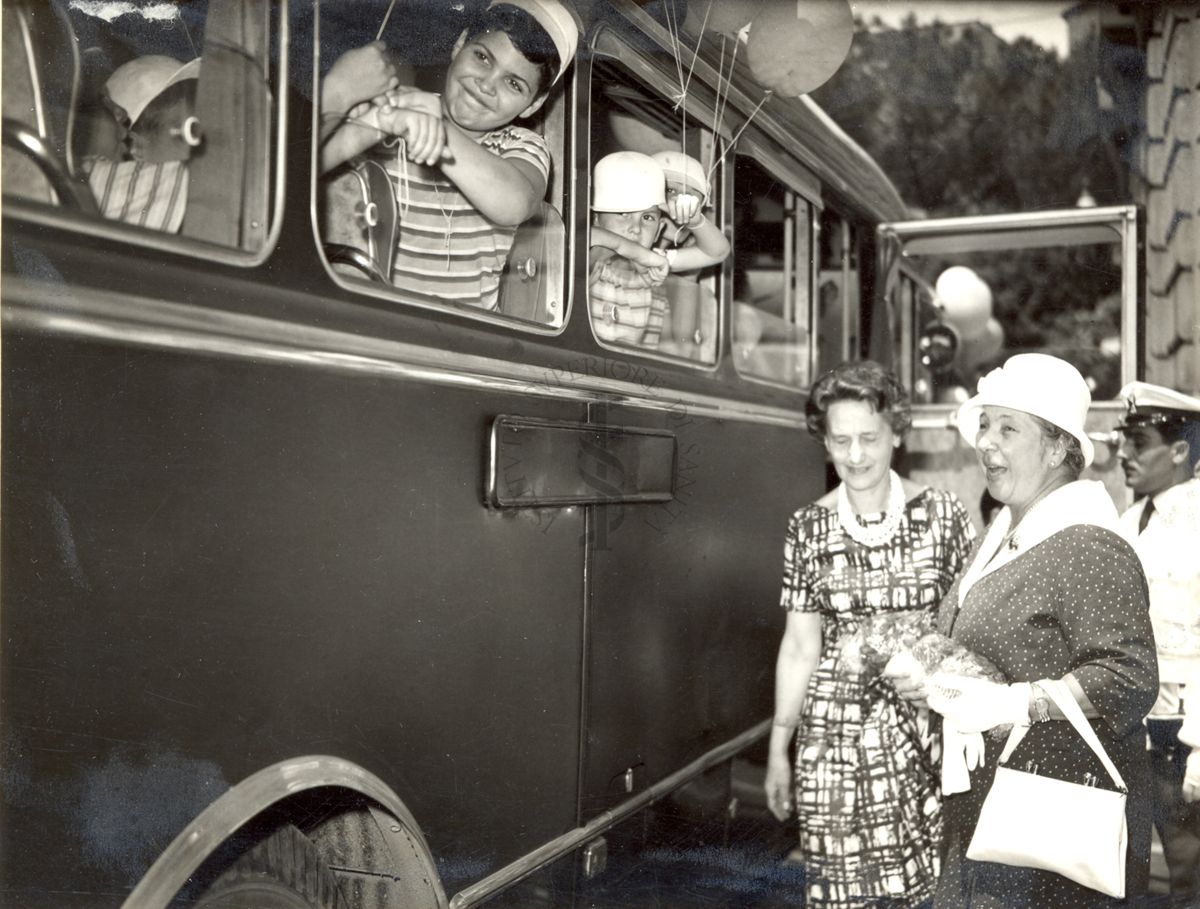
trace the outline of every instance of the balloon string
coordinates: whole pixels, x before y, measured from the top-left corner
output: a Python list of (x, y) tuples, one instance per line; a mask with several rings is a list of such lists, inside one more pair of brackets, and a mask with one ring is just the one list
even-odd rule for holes
[(717, 167), (729, 151), (733, 150), (739, 138), (766, 102), (773, 95), (773, 90), (766, 89), (762, 99), (731, 138), (728, 143), (724, 143), (724, 150), (719, 156), (715, 156), (713, 163), (708, 172), (707, 178), (710, 184), (714, 173)]
[(677, 71), (677, 76), (681, 90), (685, 93), (684, 81), (681, 57), (682, 43), (680, 39), (680, 32), (677, 17), (673, 12), (673, 3), (668, 2), (666, 6), (666, 17), (668, 32), (670, 38)]
[(391, 0), (384, 17), (380, 25), (375, 39), (376, 41), (380, 40), (396, 4), (396, 0)]
[[(731, 90), (732, 80), (738, 49), (738, 43), (735, 39), (735, 45), (730, 60), (728, 76), (724, 72), (724, 61), (726, 41), (725, 35), (722, 33), (722, 44), (721, 57), (718, 68), (717, 95), (714, 113), (714, 135), (719, 136)], [(714, 170), (718, 161), (713, 161)], [(722, 96), (722, 86), (725, 88)]]
[(680, 92), (675, 108), (680, 111), (681, 123), (680, 145), (682, 151), (686, 146), (686, 94), (687, 88), (685, 84), (682, 65), (682, 52), (683, 46), (677, 14), (674, 13), (673, 3), (668, 2), (666, 9), (666, 18), (668, 33), (671, 40), (672, 50), (676, 65), (678, 83), (680, 87)]
[(686, 82), (682, 85), (682, 94), (686, 97), (699, 55), (699, 49), (703, 34), (706, 29), (707, 24), (714, 0), (709, 0), (701, 25), (698, 39), (695, 47), (692, 52), (692, 58), (689, 68)]

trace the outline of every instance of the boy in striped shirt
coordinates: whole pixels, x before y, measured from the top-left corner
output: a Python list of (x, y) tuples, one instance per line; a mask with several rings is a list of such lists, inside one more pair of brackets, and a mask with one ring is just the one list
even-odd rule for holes
[(391, 275), (392, 282), (413, 295), (491, 310), (497, 306), (500, 277), (518, 225), (537, 212), (546, 193), (552, 160), (544, 137), (512, 122), (537, 113), (573, 58), (579, 31), (574, 20), (558, 0), (494, 0), (482, 17), (457, 41), (441, 96), (403, 86), (351, 112), (351, 117), (322, 144), (321, 167), (326, 171), (379, 143), (381, 134), (402, 140), (387, 164), (400, 208), (397, 252)]

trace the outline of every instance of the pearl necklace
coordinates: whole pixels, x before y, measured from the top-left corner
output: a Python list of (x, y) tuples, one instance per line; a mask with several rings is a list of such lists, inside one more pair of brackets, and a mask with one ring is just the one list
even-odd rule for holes
[(845, 483), (839, 485), (837, 493), (837, 511), (839, 522), (844, 531), (855, 541), (864, 546), (877, 547), (889, 541), (894, 535), (900, 524), (905, 509), (905, 498), (901, 480), (894, 471), (889, 471), (889, 494), (887, 508), (882, 521), (876, 524), (866, 525), (861, 523), (851, 507)]

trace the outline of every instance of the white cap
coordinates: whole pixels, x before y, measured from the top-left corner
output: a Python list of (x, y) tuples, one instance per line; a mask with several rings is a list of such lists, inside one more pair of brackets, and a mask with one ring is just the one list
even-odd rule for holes
[(185, 80), (198, 78), (200, 69), (201, 57), (182, 64), (174, 58), (163, 55), (146, 55), (127, 62), (116, 69), (105, 82), (110, 99), (125, 111), (131, 123), (135, 123), (152, 100), (172, 85)]
[(709, 183), (703, 165), (695, 159), (679, 151), (660, 151), (652, 155), (662, 168), (667, 182), (679, 182), (699, 196), (703, 205), (709, 194)]
[(1063, 360), (1046, 354), (1028, 353), (1011, 356), (1001, 368), (994, 369), (978, 381), (978, 393), (960, 407), (956, 419), (959, 431), (969, 444), (974, 448), (983, 406), (998, 406), (1021, 411), (1041, 418), (1067, 432), (1079, 441), (1086, 467), (1094, 460), (1094, 446), (1084, 428), (1091, 401), (1091, 394), (1086, 382), (1075, 367)]
[(579, 31), (577, 23), (569, 11), (557, 0), (492, 0), (488, 8), (501, 4), (511, 5), (524, 11), (534, 18), (547, 34), (554, 45), (559, 57), (559, 67), (554, 81), (558, 82), (576, 54)]
[(1125, 402), (1128, 411), (1118, 427), (1122, 429), (1138, 426), (1150, 426), (1179, 421), (1200, 421), (1200, 399), (1165, 387), (1135, 380), (1123, 387), (1119, 393), (1119, 398)]
[(665, 179), (661, 166), (650, 156), (636, 151), (620, 151), (605, 156), (595, 165), (593, 179), (593, 211), (604, 212), (627, 212), (642, 211), (665, 204)]

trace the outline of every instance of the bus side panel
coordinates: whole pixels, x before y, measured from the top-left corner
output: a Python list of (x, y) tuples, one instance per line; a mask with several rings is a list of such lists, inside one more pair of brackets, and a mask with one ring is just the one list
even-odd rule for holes
[(0, 818), (6, 902), (65, 906), (76, 892), (81, 905), (115, 905), (182, 826), (235, 782), (280, 759), (315, 753), (343, 756), (379, 775), (408, 803), (429, 839), (449, 888), (478, 877), (573, 826), (576, 808), (582, 645), (582, 509), (557, 513), (552, 524), (532, 511), (493, 512), (481, 504), (488, 428), (496, 412), (575, 421), (584, 417), (580, 404), (288, 366), (29, 336), (9, 329), (4, 336), (3, 654), (4, 804)]
[(674, 413), (661, 417), (612, 410), (609, 421), (674, 429), (678, 437), (675, 501), (655, 506), (607, 506), (596, 516), (590, 615), (588, 734), (583, 793), (585, 813), (603, 810), (625, 795), (624, 772), (632, 767), (634, 788), (640, 789), (771, 715), (775, 655), (784, 617), (778, 607), (784, 535), (791, 511), (823, 490), (824, 460), (801, 430), (711, 419)]

